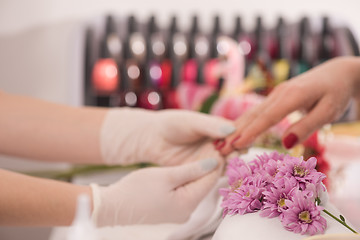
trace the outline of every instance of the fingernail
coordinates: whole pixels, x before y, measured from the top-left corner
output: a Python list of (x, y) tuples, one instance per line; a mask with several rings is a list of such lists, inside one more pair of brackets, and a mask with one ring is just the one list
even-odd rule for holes
[(234, 126), (230, 125), (225, 125), (220, 128), (220, 132), (224, 135), (224, 137), (229, 135), (236, 131), (236, 128)]
[(290, 134), (286, 136), (283, 140), (283, 144), (285, 147), (285, 148), (289, 149), (293, 147), (297, 142), (298, 141), (298, 137), (293, 133), (290, 133)]
[(216, 139), (218, 140), (213, 141), (213, 145), (217, 146), (216, 145), (220, 142), (220, 139)]
[(222, 140), (217, 144), (215, 149), (217, 150), (221, 150), (226, 144), (226, 140)]
[(231, 141), (230, 145), (233, 147), (234, 143), (239, 139), (240, 139), (241, 135), (238, 136)]
[(201, 168), (205, 171), (211, 171), (217, 167), (218, 163), (218, 161), (217, 160), (213, 158), (208, 158), (210, 159), (204, 159), (200, 161)]

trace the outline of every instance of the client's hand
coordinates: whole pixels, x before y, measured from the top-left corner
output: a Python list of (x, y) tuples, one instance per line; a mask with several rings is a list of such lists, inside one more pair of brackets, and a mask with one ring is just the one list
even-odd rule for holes
[(220, 152), (225, 155), (236, 149), (241, 149), (251, 144), (255, 138), (266, 130), (280, 121), (286, 116), (296, 110), (304, 110), (306, 114), (302, 119), (288, 128), (284, 134), (283, 143), (286, 148), (291, 148), (296, 144), (303, 141), (315, 131), (325, 124), (333, 121), (342, 116), (352, 97), (358, 94), (360, 89), (360, 58), (350, 57), (344, 57), (329, 61), (307, 72), (279, 85), (267, 98), (263, 103), (252, 109), (236, 120), (236, 125), (237, 131), (226, 138), (226, 143)]
[(93, 219), (98, 226), (107, 226), (137, 224), (152, 224), (168, 222), (180, 223), (186, 221), (199, 203), (211, 189), (214, 185), (220, 174), (221, 165), (220, 167), (217, 159), (211, 158), (174, 167), (150, 168), (134, 171), (116, 183), (107, 187), (100, 187), (96, 185), (92, 185), (94, 207), (93, 214)]

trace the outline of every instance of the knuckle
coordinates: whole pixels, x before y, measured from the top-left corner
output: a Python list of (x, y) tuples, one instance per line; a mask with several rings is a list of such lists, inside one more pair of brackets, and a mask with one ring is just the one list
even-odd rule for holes
[(328, 108), (327, 114), (327, 118), (328, 122), (335, 122), (333, 121), (337, 120), (338, 116), (337, 112), (338, 112), (336, 108), (330, 108), (332, 107)]

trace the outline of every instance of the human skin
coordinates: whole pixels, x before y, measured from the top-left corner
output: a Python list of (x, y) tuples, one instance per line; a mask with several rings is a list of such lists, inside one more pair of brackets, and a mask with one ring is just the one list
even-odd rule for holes
[[(72, 107), (48, 102), (27, 97), (14, 95), (0, 92), (0, 110), (2, 114), (0, 118), (0, 153), (14, 156), (51, 162), (65, 162), (83, 164), (105, 164), (101, 153), (100, 144), (101, 127), (108, 109), (91, 107)], [(74, 217), (77, 196), (82, 193), (88, 194), (92, 203), (95, 196), (89, 186), (82, 186), (46, 179), (32, 177), (0, 169), (0, 225), (23, 226), (52, 226), (69, 225)], [(171, 156), (165, 154), (164, 149), (156, 148), (159, 155), (167, 157), (169, 161), (164, 161), (164, 165), (181, 165), (186, 162), (193, 162), (213, 157), (223, 158), (214, 150), (207, 135), (212, 132), (225, 136), (220, 130), (224, 122), (227, 126), (228, 121), (218, 120), (212, 117), (189, 112), (186, 115), (183, 111), (182, 114), (176, 114), (176, 120), (184, 125), (168, 124), (158, 132), (153, 133), (170, 138), (165, 140), (172, 143), (171, 147), (175, 149), (178, 144), (184, 154), (178, 157), (176, 163), (169, 164)], [(157, 190), (165, 196), (174, 195), (178, 201), (191, 206), (186, 212), (190, 212), (200, 201), (211, 188), (218, 177), (216, 173), (202, 172), (191, 179), (192, 181), (186, 182), (186, 176), (181, 174), (181, 168), (173, 170), (162, 168), (162, 170), (151, 172), (152, 177), (162, 176), (161, 180), (165, 182), (177, 175), (185, 180), (178, 185), (165, 186), (161, 189), (155, 184), (149, 184), (148, 190)], [(196, 119), (203, 120), (212, 126), (215, 120), (219, 128), (210, 131), (208, 126), (191, 120)], [(130, 186), (141, 180), (142, 174), (134, 174), (136, 177), (126, 181)], [(122, 193), (123, 189), (115, 188), (112, 195)], [(203, 190), (191, 192), (184, 190), (192, 188), (198, 188)], [(129, 116), (121, 114), (118, 119), (123, 119)], [(174, 132), (172, 139), (166, 132)], [(113, 164), (124, 164), (120, 159)], [(120, 145), (121, 151), (129, 150)], [(168, 117), (161, 123), (169, 123)], [(153, 170), (144, 168), (145, 173)], [(135, 131), (131, 131), (131, 135), (136, 135)], [(161, 115), (170, 116), (166, 112)], [(147, 117), (142, 115), (142, 121)], [(128, 191), (127, 196), (133, 193)], [(142, 132), (137, 137), (142, 137)], [(152, 141), (152, 146), (157, 145)], [(128, 155), (135, 154), (131, 151)], [(139, 125), (144, 123), (140, 120)], [(190, 174), (193, 169), (189, 168)], [(116, 120), (114, 124), (120, 123)], [(234, 126), (229, 126), (234, 130)], [(197, 147), (193, 147), (195, 142)], [(158, 133), (165, 132), (163, 135)], [(163, 174), (168, 172), (172, 174)]]
[(340, 57), (328, 61), (311, 70), (277, 86), (264, 102), (250, 110), (242, 116), (236, 120), (235, 125), (237, 129), (235, 132), (224, 139), (225, 144), (220, 150), (221, 154), (226, 155), (235, 150), (240, 150), (248, 147), (255, 139), (258, 136), (272, 126), (276, 124), (293, 111), (300, 110), (304, 112), (304, 117), (300, 120), (292, 125), (284, 132), (282, 141), (285, 148), (290, 148), (303, 141), (315, 131), (320, 128), (325, 124), (330, 123), (342, 116), (352, 98), (359, 96), (360, 84), (360, 58), (356, 57)]

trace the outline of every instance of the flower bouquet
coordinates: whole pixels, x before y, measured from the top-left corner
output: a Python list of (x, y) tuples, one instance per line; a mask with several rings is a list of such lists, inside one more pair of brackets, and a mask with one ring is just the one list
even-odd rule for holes
[[(224, 219), (213, 239), (227, 239), (223, 236), (224, 230), (225, 225), (228, 229), (229, 224), (223, 223), (231, 221), (232, 216), (237, 216), (236, 223), (241, 223), (237, 230), (245, 234), (247, 239), (259, 239), (261, 234), (257, 230), (257, 226), (264, 228), (265, 223), (268, 230), (268, 234), (279, 237), (274, 239), (297, 239), (294, 234), (289, 235), (290, 232), (312, 235), (327, 232), (341, 233), (349, 230), (356, 233), (345, 221), (344, 217), (340, 215), (338, 218), (329, 211), (336, 212), (336, 211), (327, 200), (327, 193), (325, 187), (322, 183), (326, 176), (315, 169), (317, 159), (313, 157), (304, 162), (302, 157), (299, 158), (273, 152), (274, 153), (260, 155), (248, 163), (239, 158), (235, 158), (229, 161), (226, 172), (228, 179), (229, 187), (220, 189), (220, 193), (223, 197), (222, 206)], [(250, 233), (258, 238), (251, 238)], [(268, 235), (268, 239), (274, 238)]]

